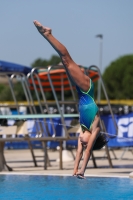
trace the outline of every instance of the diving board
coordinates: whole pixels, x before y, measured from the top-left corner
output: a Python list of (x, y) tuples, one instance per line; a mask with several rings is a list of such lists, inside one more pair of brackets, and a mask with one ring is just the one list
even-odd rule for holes
[[(42, 119), (46, 118), (44, 119), (49, 118), (59, 118), (61, 117), (60, 114), (27, 114), (25, 115), (0, 115), (0, 119), (12, 119), (16, 120), (14, 119), (19, 120), (34, 119)], [(79, 117), (79, 114), (63, 114), (64, 119), (65, 118), (74, 117)]]

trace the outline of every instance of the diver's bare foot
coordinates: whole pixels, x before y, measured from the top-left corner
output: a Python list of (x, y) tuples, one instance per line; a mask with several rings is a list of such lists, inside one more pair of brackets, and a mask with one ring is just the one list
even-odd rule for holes
[(52, 30), (50, 28), (42, 26), (41, 23), (35, 20), (36, 21), (33, 21), (34, 24), (40, 33), (45, 37), (46, 36), (47, 37), (50, 33), (51, 35)]

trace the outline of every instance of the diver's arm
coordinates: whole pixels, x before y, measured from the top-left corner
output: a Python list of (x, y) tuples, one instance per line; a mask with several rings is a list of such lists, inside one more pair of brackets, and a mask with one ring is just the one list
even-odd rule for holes
[(73, 175), (77, 175), (76, 174), (78, 171), (79, 164), (83, 154), (83, 148), (79, 138), (78, 139), (78, 148), (76, 154), (75, 162), (74, 166)]
[(92, 135), (90, 137), (86, 150), (85, 150), (83, 162), (81, 168), (78, 172), (77, 175), (80, 175), (84, 177), (84, 175), (88, 162), (90, 158), (94, 143), (95, 143), (97, 137), (100, 130), (100, 129), (98, 126), (93, 133), (92, 131)]

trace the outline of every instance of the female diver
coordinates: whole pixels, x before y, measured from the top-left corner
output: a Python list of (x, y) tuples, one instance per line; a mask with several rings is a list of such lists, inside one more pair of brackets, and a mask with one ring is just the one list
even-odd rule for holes
[[(99, 149), (101, 148), (107, 143), (106, 138), (101, 136), (100, 131), (99, 123), (100, 119), (98, 113), (98, 108), (93, 98), (94, 88), (92, 80), (85, 74), (83, 72), (80, 68), (73, 60), (70, 55), (65, 46), (58, 41), (52, 34), (52, 30), (50, 28), (42, 26), (40, 22), (34, 20), (34, 24), (39, 32), (51, 45), (56, 51), (58, 53), (67, 72), (75, 83), (79, 98), (79, 107), (80, 119), (81, 131), (79, 135), (78, 141), (78, 145), (75, 162), (74, 167), (73, 176), (77, 176), (79, 178), (84, 178), (84, 175), (86, 167), (91, 155), (91, 151), (94, 149)], [(83, 154), (83, 153), (84, 148), (85, 150), (84, 156), (81, 168), (78, 171), (79, 164)]]

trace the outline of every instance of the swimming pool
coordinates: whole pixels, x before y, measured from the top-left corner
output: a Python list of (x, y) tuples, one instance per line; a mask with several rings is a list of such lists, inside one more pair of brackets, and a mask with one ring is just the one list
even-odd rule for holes
[(133, 200), (133, 179), (127, 178), (120, 178), (100, 177), (88, 177), (84, 180), (78, 179), (76, 177), (68, 176), (59, 176), (39, 175), (0, 175), (0, 199), (3, 200), (126, 200)]

